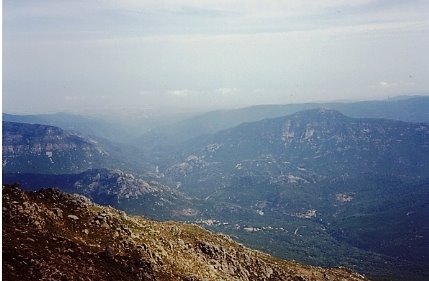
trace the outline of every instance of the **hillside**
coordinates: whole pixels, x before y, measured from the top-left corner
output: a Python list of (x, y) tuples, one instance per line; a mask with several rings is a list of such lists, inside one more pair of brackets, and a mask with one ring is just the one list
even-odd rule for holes
[(82, 172), (88, 169), (97, 168), (119, 168), (127, 170), (138, 170), (147, 169), (144, 159), (135, 147), (126, 145), (116, 144), (106, 140), (102, 141), (91, 138), (74, 131), (70, 131), (54, 126), (35, 124), (8, 122), (3, 121), (2, 126), (3, 156), (2, 161), (3, 173), (31, 173), (54, 174), (75, 173)]
[(164, 163), (159, 162), (160, 168), (170, 186), (178, 186), (181, 191), (204, 200), (208, 207), (202, 219), (210, 228), (236, 236), (243, 242), (281, 257), (323, 266), (340, 264), (382, 279), (385, 275), (394, 280), (424, 280), (428, 277), (429, 226), (425, 217), (429, 216), (428, 191), (427, 186), (429, 170), (429, 125), (425, 123), (412, 123), (383, 119), (360, 119), (348, 117), (334, 110), (316, 109), (296, 113), (288, 116), (248, 123), (211, 135), (194, 139), (186, 143), (174, 153), (170, 152)]
[(265, 254), (248, 249), (225, 236), (213, 234), (196, 226), (170, 222), (163, 223), (150, 221), (141, 217), (132, 217), (114, 209), (93, 204), (84, 197), (65, 194), (53, 189), (47, 189), (36, 192), (24, 192), (15, 187), (3, 187), (3, 248), (3, 278), (9, 280), (32, 280), (36, 279), (69, 280), (366, 280), (363, 276), (344, 269), (323, 269), (275, 259)]
[(167, 176), (182, 183), (202, 181), (208, 189), (213, 184), (219, 185), (220, 180), (225, 181), (235, 176), (252, 176), (259, 179), (267, 179), (272, 182), (287, 182), (296, 181), (315, 182), (319, 179), (346, 174), (365, 173), (417, 176), (429, 174), (429, 125), (425, 123), (412, 123), (383, 119), (361, 119), (348, 117), (334, 110), (324, 109), (316, 109), (299, 112), (288, 116), (248, 123), (204, 137), (194, 139), (183, 144), (176, 152), (172, 161), (161, 163)]
[(31, 174), (27, 173), (3, 174), (3, 183), (19, 183), (24, 190), (34, 191), (44, 187), (53, 187), (58, 188), (62, 191), (84, 195), (96, 203), (104, 205), (108, 205), (125, 211), (129, 213), (140, 214), (144, 214), (145, 216), (158, 219), (179, 219), (182, 211), (192, 206), (192, 201), (177, 190), (161, 184), (155, 181), (147, 181), (142, 178), (120, 170), (104, 169), (91, 169), (84, 172), (75, 174), (59, 174), (55, 175), (47, 174)]
[(84, 137), (76, 133), (63, 130), (57, 127), (35, 124), (29, 124), (10, 122), (3, 122), (2, 148), (3, 154), (3, 172), (28, 172), (61, 173), (81, 171), (91, 168), (101, 167), (112, 160), (109, 154), (99, 143), (92, 139)]

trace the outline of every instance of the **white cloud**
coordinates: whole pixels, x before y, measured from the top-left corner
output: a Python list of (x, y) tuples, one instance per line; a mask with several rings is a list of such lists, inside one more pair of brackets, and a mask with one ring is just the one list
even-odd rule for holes
[(417, 84), (414, 82), (391, 82), (381, 81), (377, 84), (382, 88), (386, 89), (401, 88), (405, 88), (414, 86)]
[(67, 101), (75, 101), (82, 100), (83, 98), (83, 97), (75, 95), (67, 95), (63, 97), (65, 98), (64, 99)]
[(189, 90), (185, 89), (182, 89), (178, 90), (171, 90), (167, 92), (170, 95), (178, 97), (187, 97), (193, 95), (194, 91)]
[(396, 86), (397, 85), (396, 83), (392, 83), (384, 81), (381, 81), (377, 84), (383, 88), (391, 88)]
[(265, 89), (259, 88), (255, 89), (252, 91), (255, 93), (264, 93), (265, 91)]
[(326, 0), (322, 1), (306, 0), (267, 1), (253, 0), (238, 0), (234, 1), (228, 0), (220, 0), (216, 1), (208, 0), (151, 0), (147, 1), (131, 0), (114, 0), (106, 2), (117, 8), (130, 9), (161, 9), (173, 11), (181, 10), (186, 7), (191, 7), (202, 10), (211, 9), (221, 11), (226, 11), (235, 12), (247, 15), (254, 14), (266, 15), (283, 14), (292, 14), (296, 15), (308, 14), (317, 10), (338, 7), (351, 7), (368, 4), (377, 0)]
[(240, 92), (240, 89), (236, 88), (220, 88), (215, 91), (215, 92), (223, 96), (229, 96), (234, 95)]
[(240, 93), (242, 91), (238, 88), (233, 88), (223, 87), (218, 89), (210, 90), (201, 90), (181, 89), (171, 90), (167, 91), (167, 94), (171, 96), (180, 97), (191, 97), (195, 98), (199, 96), (207, 96), (207, 95), (215, 97), (218, 96), (227, 97), (231, 97), (236, 95)]
[[(429, 84), (427, 77), (429, 61), (427, 54), (429, 23), (429, 1), (329, 0), (324, 1), (306, 0), (265, 1), (243, 0), (225, 1), (187, 0), (181, 1), (159, 0), (104, 0), (98, 1), (4, 0), (4, 34), (3, 87), (5, 108), (21, 108), (24, 103), (30, 108), (42, 101), (44, 107), (60, 108), (62, 104), (79, 107), (99, 106), (100, 100), (94, 96), (101, 92), (107, 96), (102, 102), (108, 106), (144, 104), (156, 105), (223, 106), (265, 103), (282, 103), (329, 99), (351, 98), (379, 93), (427, 91)], [(40, 93), (41, 98), (29, 98), (33, 92)], [(79, 95), (87, 99), (78, 100), (74, 95)]]
[[(151, 0), (145, 1), (131, 0), (85, 1), (80, 0), (72, 1), (25, 1), (19, 2), (8, 0), (4, 2), (4, 18), (6, 34), (11, 23), (18, 24), (19, 28), (26, 32), (29, 30), (61, 36), (70, 33), (86, 34), (88, 37), (113, 38), (129, 36), (141, 36), (173, 34), (249, 34), (336, 29), (354, 32), (382, 31), (386, 29), (397, 30), (429, 29), (428, 18), (428, 5), (413, 1), (408, 5), (402, 5), (397, 1), (379, 3), (377, 0), (328, 0), (324, 1), (304, 0), (269, 1), (243, 0), (230, 1), (188, 0), (179, 1), (169, 0)], [(54, 23), (50, 26), (45, 24), (45, 21), (33, 20), (47, 17)]]

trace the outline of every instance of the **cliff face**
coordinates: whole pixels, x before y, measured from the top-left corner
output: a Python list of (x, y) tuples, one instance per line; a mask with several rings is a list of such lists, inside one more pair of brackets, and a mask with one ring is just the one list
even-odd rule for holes
[(248, 249), (225, 236), (211, 233), (196, 226), (170, 222), (164, 223), (151, 221), (140, 217), (132, 217), (114, 209), (93, 204), (83, 196), (65, 194), (53, 189), (47, 189), (36, 192), (25, 192), (15, 187), (3, 187), (3, 276), (5, 280), (236, 280), (367, 280), (362, 276), (345, 269), (324, 269), (276, 259), (268, 255)]

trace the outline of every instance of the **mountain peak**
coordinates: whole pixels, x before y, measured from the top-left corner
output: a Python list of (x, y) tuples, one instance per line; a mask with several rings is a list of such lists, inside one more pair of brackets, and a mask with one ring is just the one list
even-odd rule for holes
[(98, 167), (102, 167), (104, 163), (111, 160), (110, 154), (105, 149), (102, 145), (95, 140), (70, 131), (64, 130), (58, 127), (46, 125), (11, 122), (3, 122), (2, 134), (3, 168), (5, 172), (36, 172), (49, 170), (50, 173), (57, 173), (82, 171), (88, 168)]
[(339, 118), (343, 119), (347, 117), (340, 112), (336, 110), (327, 108), (318, 108), (316, 109), (312, 109), (301, 111), (291, 115), (292, 117), (302, 119), (324, 119), (330, 119), (335, 118), (335, 119)]

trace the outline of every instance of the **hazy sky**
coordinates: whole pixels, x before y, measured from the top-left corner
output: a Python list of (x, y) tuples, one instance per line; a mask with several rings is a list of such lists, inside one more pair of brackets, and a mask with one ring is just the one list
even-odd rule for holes
[(263, 1), (243, 0), (219, 1), (191, 0), (182, 1), (96, 0), (3, 0), (3, 112), (26, 112), (99, 110), (111, 108), (141, 108), (167, 106), (214, 108), (219, 107), (232, 107), (266, 103), (291, 103), (311, 101), (355, 99), (372, 99), (429, 90), (429, 1), (379, 0), (309, 0)]

